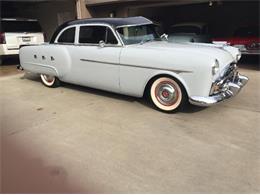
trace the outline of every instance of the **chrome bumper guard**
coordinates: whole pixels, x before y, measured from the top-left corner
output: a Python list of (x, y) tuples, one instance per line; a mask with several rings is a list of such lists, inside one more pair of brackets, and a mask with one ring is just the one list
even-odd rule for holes
[(196, 96), (191, 96), (189, 100), (191, 104), (199, 106), (210, 106), (226, 100), (231, 98), (238, 94), (241, 89), (245, 86), (248, 81), (248, 79), (246, 76), (240, 75), (238, 72), (237, 75), (234, 81), (228, 81), (226, 84), (227, 88), (226, 86), (225, 90), (215, 95), (210, 96), (206, 97)]

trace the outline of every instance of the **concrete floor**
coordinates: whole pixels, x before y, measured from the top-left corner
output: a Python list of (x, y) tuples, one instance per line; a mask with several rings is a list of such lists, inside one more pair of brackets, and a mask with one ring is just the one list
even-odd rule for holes
[(69, 85), (54, 89), (46, 88), (32, 75), (19, 73), (13, 68), (9, 67), (9, 71), (16, 74), (4, 74), (0, 77), (1, 129), (1, 170), (0, 192), (9, 193), (151, 193), (260, 193), (260, 85), (260, 79), (259, 64), (242, 65), (241, 71), (251, 79), (248, 84), (238, 96), (229, 101), (210, 108), (200, 108), (191, 106), (183, 112), (172, 114), (165, 114), (152, 109), (143, 100), (109, 93), (77, 86)]

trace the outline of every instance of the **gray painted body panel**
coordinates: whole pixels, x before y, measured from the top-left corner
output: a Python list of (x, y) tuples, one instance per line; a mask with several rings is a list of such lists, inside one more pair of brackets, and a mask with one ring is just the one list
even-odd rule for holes
[[(175, 44), (162, 41), (155, 41), (146, 43), (119, 47), (113, 47), (107, 46), (103, 47), (91, 45), (66, 45), (50, 44), (35, 46), (30, 46), (21, 48), (20, 53), (21, 64), (24, 69), (31, 72), (54, 75), (58, 77), (61, 81), (119, 93), (139, 97), (143, 96), (146, 85), (150, 79), (157, 75), (166, 74), (175, 78), (181, 82), (185, 88), (189, 96), (208, 96), (211, 86), (213, 80), (220, 75), (212, 76), (211, 70), (216, 58), (220, 63), (220, 68), (223, 69), (233, 61), (237, 51), (235, 51), (231, 48), (223, 48), (219, 46), (204, 44)], [(33, 57), (37, 54), (37, 58)], [(43, 60), (42, 56), (46, 57)]]

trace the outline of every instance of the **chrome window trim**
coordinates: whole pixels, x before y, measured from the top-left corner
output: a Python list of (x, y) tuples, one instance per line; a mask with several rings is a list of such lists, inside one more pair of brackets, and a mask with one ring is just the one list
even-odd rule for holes
[[(99, 44), (85, 43), (76, 43), (78, 44), (74, 44), (72, 45), (79, 46), (95, 46), (99, 47), (100, 45)], [(105, 47), (118, 47), (116, 48), (121, 47), (123, 47), (121, 45), (109, 44), (105, 44), (104, 48)]]
[[(114, 45), (112, 44), (106, 44), (106, 46), (111, 47), (116, 47), (121, 46), (119, 47), (124, 47), (125, 45), (122, 39), (117, 30), (118, 28), (127, 27), (140, 26), (144, 25), (148, 25), (153, 24), (152, 22), (149, 22), (145, 23), (136, 24), (128, 25), (124, 25), (118, 26), (115, 28), (114, 29), (111, 25), (102, 23), (97, 23), (81, 24), (77, 24), (68, 26), (61, 30), (55, 39), (54, 44), (71, 45), (75, 44), (76, 45), (87, 45), (84, 43), (79, 43), (79, 37), (80, 27), (83, 26), (104, 26), (110, 28), (110, 29), (114, 35), (118, 42), (119, 43)], [(76, 27), (75, 32), (75, 34), (74, 43), (62, 43), (58, 42), (58, 40), (61, 34), (66, 30), (73, 27)], [(89, 46), (95, 46), (100, 44), (86, 44)]]
[(72, 46), (73, 45), (74, 47), (75, 43), (64, 43), (58, 42), (56, 43), (52, 43), (55, 45), (68, 45)]
[(112, 32), (117, 40), (118, 43), (116, 44), (106, 44), (106, 46), (108, 46), (112, 45), (117, 47), (121, 47), (125, 45), (124, 44), (121, 39), (122, 38), (118, 38), (120, 37), (116, 32), (115, 30), (111, 25), (99, 23), (92, 23), (88, 24), (80, 24), (74, 25), (78, 27), (77, 37), (76, 44), (79, 45), (87, 44), (89, 45), (93, 45), (95, 46), (100, 44), (81, 43), (79, 43), (79, 39), (80, 27), (83, 26), (101, 26), (108, 27)]
[[(56, 37), (54, 43), (57, 44), (67, 45), (71, 45), (75, 44), (77, 31), (77, 25), (70, 25), (72, 26), (68, 26), (61, 30), (57, 36)], [(75, 42), (71, 43), (58, 42), (59, 37), (61, 36), (63, 32), (70, 28), (72, 28), (75, 27), (75, 30), (74, 41)]]
[(75, 45), (80, 44), (78, 43), (79, 37), (80, 28), (77, 24), (76, 28), (76, 32), (75, 41)]

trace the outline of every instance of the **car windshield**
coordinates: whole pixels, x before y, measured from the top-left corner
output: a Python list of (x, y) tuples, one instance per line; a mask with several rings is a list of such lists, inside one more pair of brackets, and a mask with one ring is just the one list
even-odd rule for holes
[(39, 21), (8, 21), (3, 20), (2, 22), (1, 20), (1, 31), (4, 32), (40, 32), (42, 31), (40, 26), (38, 22)]
[(135, 44), (142, 43), (150, 41), (161, 41), (161, 39), (158, 33), (156, 32), (155, 27), (153, 24), (148, 24), (150, 25), (146, 25), (123, 27), (118, 28), (117, 31), (122, 39), (125, 45)]
[(168, 34), (173, 34), (186, 33), (195, 34), (199, 34), (201, 33), (201, 29), (199, 27), (193, 26), (174, 26), (176, 27), (171, 27), (168, 32)]
[(256, 27), (251, 26), (253, 27), (244, 27), (239, 29), (235, 31), (234, 36), (237, 37), (258, 37), (259, 35), (259, 27), (255, 26)]

